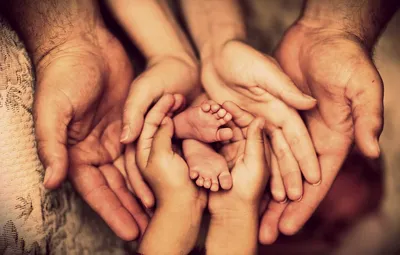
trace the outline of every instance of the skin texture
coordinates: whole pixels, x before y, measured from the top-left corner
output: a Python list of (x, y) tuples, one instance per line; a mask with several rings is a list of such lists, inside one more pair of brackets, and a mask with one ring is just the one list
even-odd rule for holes
[(207, 254), (257, 254), (258, 218), (261, 198), (265, 189), (269, 175), (265, 150), (265, 140), (262, 130), (265, 122), (260, 118), (254, 119), (254, 117), (247, 113), (245, 117), (242, 117), (242, 110), (231, 102), (227, 104), (230, 109), (234, 109), (233, 116), (232, 128), (236, 130), (235, 135), (232, 142), (225, 145), (221, 150), (222, 155), (232, 163), (232, 171), (233, 187), (228, 191), (222, 192), (210, 193), (208, 206), (211, 216), (210, 226), (206, 241), (206, 246)]
[(382, 130), (383, 116), (383, 83), (379, 74), (371, 59), (371, 50), (379, 35), (398, 6), (394, 1), (308, 1), (303, 16), (287, 31), (276, 52), (276, 56), (283, 69), (303, 92), (315, 97), (319, 103), (317, 108), (305, 112), (304, 116), (317, 151), (322, 173), (322, 183), (318, 186), (314, 186), (304, 183), (304, 195), (302, 201), (283, 204), (271, 202), (262, 220), (260, 232), (260, 242), (267, 244), (274, 242), (280, 232), (291, 235), (297, 232), (309, 218), (327, 193), (348, 153), (354, 141), (363, 154), (372, 158), (378, 157), (380, 152), (378, 140)]
[(243, 17), (241, 15), (239, 1), (192, 1), (182, 1), (182, 5), (190, 31), (200, 53), (202, 66), (201, 73), (202, 83), (209, 97), (219, 103), (229, 100), (257, 116), (262, 116), (266, 121), (265, 131), (271, 139), (274, 156), (272, 186), (272, 193), (275, 199), (282, 201), (287, 197), (293, 200), (301, 199), (303, 193), (302, 174), (309, 183), (317, 184), (320, 180), (320, 171), (318, 162), (312, 142), (304, 123), (294, 108), (303, 110), (313, 108), (317, 102), (312, 98), (302, 94), (273, 58), (262, 54), (245, 43), (246, 36)]
[[(45, 187), (51, 189), (58, 187), (67, 176), (83, 198), (105, 221), (120, 238), (130, 240), (137, 238), (147, 225), (148, 218), (128, 189), (123, 175), (126, 170), (124, 165), (125, 159), (123, 154), (124, 148), (119, 142), (122, 125), (121, 119), (123, 106), (133, 75), (131, 64), (118, 40), (105, 29), (96, 1), (21, 1), (7, 1), (6, 6), (12, 22), (22, 37), (33, 60), (36, 73), (36, 87), (34, 113), (38, 152), (46, 171), (44, 182)], [(12, 19), (18, 17), (17, 21)]]
[(188, 254), (193, 248), (198, 235), (203, 211), (207, 203), (207, 197), (205, 191), (196, 187), (189, 177), (188, 173), (189, 169), (186, 163), (181, 156), (173, 151), (172, 144), (172, 138), (174, 134), (174, 126), (172, 121), (167, 115), (173, 109), (175, 102), (174, 96), (170, 95), (164, 95), (150, 111), (146, 116), (143, 130), (138, 140), (138, 148), (137, 159), (142, 175), (149, 184), (154, 192), (157, 202), (157, 208), (138, 249), (139, 252), (145, 254)]
[(165, 93), (179, 93), (185, 96), (185, 100), (192, 100), (200, 91), (198, 64), (194, 53), (187, 39), (171, 12), (166, 1), (151, 0), (147, 1), (137, 0), (107, 0), (106, 3), (116, 19), (135, 44), (145, 56), (147, 63), (147, 69), (131, 83), (127, 98), (124, 105), (123, 116), (123, 130), (120, 137), (120, 141), (127, 145), (127, 154), (131, 164), (127, 173), (132, 188), (145, 207), (150, 208), (154, 206), (154, 196), (146, 183), (141, 176), (134, 160), (135, 156), (129, 154), (136, 153), (136, 148), (130, 144), (139, 137), (143, 127), (145, 114), (153, 104), (159, 100)]

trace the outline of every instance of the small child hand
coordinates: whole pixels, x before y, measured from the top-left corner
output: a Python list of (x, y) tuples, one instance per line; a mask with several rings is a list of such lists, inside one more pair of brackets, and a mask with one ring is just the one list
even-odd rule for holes
[(246, 113), (250, 117), (245, 120), (237, 118), (237, 116), (233, 115), (233, 121), (230, 125), (234, 131), (234, 136), (231, 143), (226, 144), (221, 148), (221, 153), (227, 160), (232, 172), (231, 172), (233, 183), (231, 190), (224, 192), (211, 193), (209, 196), (209, 209), (211, 213), (217, 214), (221, 211), (244, 210), (250, 209), (258, 212), (258, 208), (269, 177), (268, 160), (266, 157), (270, 152), (266, 152), (267, 146), (265, 146), (266, 139), (264, 138), (263, 131), (265, 121), (261, 118), (253, 118), (250, 114)]
[(175, 203), (179, 204), (192, 202), (204, 207), (206, 203), (206, 194), (195, 186), (189, 177), (188, 166), (181, 156), (173, 151), (172, 140), (174, 132), (174, 126), (172, 120), (167, 115), (174, 105), (174, 97), (171, 95), (164, 95), (156, 104), (147, 115), (144, 124), (143, 130), (138, 140), (137, 147), (137, 162), (140, 170), (143, 176), (152, 189), (158, 202), (158, 207), (166, 203)]

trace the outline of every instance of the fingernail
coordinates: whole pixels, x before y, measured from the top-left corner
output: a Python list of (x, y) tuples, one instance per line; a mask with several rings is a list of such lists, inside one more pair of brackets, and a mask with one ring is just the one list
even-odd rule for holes
[(128, 125), (125, 125), (123, 128), (121, 136), (120, 142), (122, 142), (126, 141), (129, 137), (130, 133), (130, 129)]
[(45, 176), (43, 182), (44, 185), (46, 185), (46, 184), (50, 179), (52, 174), (52, 170), (53, 171), (51, 167), (47, 167), (45, 171)]
[(302, 96), (308, 99), (308, 100), (317, 101), (315, 98), (308, 95), (304, 93), (301, 93), (304, 95)]
[(303, 195), (301, 195), (299, 199), (295, 200), (298, 202), (302, 200)]
[(314, 186), (319, 186), (321, 184), (322, 180), (321, 178), (317, 183), (311, 184)]
[(285, 204), (288, 200), (288, 198), (286, 196), (284, 200), (279, 202), (281, 204)]

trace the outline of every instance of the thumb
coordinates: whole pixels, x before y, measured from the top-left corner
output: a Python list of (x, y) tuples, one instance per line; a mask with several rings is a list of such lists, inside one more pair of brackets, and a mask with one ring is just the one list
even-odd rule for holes
[(247, 133), (245, 149), (244, 156), (244, 160), (252, 164), (257, 164), (262, 162), (263, 165), (266, 161), (265, 156), (265, 147), (264, 143), (263, 130), (265, 123), (264, 119), (258, 117), (250, 123)]
[(136, 140), (140, 134), (143, 126), (144, 121), (144, 117), (149, 108), (158, 98), (162, 96), (162, 91), (154, 87), (156, 83), (152, 79), (153, 76), (144, 74), (143, 76), (139, 77), (132, 83), (127, 99), (125, 103), (123, 117), (123, 127), (120, 139), (121, 143), (127, 144), (132, 142)]
[(36, 96), (34, 107), (35, 125), (35, 129), (38, 153), (40, 159), (45, 169), (44, 186), (49, 189), (57, 188), (66, 178), (68, 166), (68, 156), (66, 144), (67, 142), (67, 128), (72, 116), (72, 107), (65, 107), (70, 105), (67, 100), (63, 100), (58, 97), (51, 96), (52, 93), (45, 94), (40, 92), (40, 89)]
[(156, 133), (153, 140), (152, 149), (151, 154), (155, 155), (160, 154), (168, 154), (172, 153), (172, 139), (174, 132), (174, 126), (172, 121), (170, 117), (165, 117), (162, 122), (160, 127)]
[(364, 155), (371, 158), (377, 158), (380, 154), (380, 150), (378, 140), (383, 128), (383, 82), (378, 72), (371, 62), (371, 67), (367, 68), (364, 66), (360, 72), (355, 72), (355, 76), (350, 79), (347, 95), (351, 102), (353, 121), (354, 121), (355, 135), (355, 140), (357, 145)]

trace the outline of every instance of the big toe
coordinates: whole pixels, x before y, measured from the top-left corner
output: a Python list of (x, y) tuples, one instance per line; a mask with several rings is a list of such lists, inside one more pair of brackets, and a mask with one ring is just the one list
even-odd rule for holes
[(225, 141), (230, 140), (233, 136), (233, 132), (231, 128), (223, 128), (218, 130), (216, 136), (217, 134), (217, 141)]
[(229, 171), (225, 171), (221, 173), (218, 178), (219, 180), (220, 185), (222, 189), (227, 190), (231, 189), (232, 187), (232, 177)]

